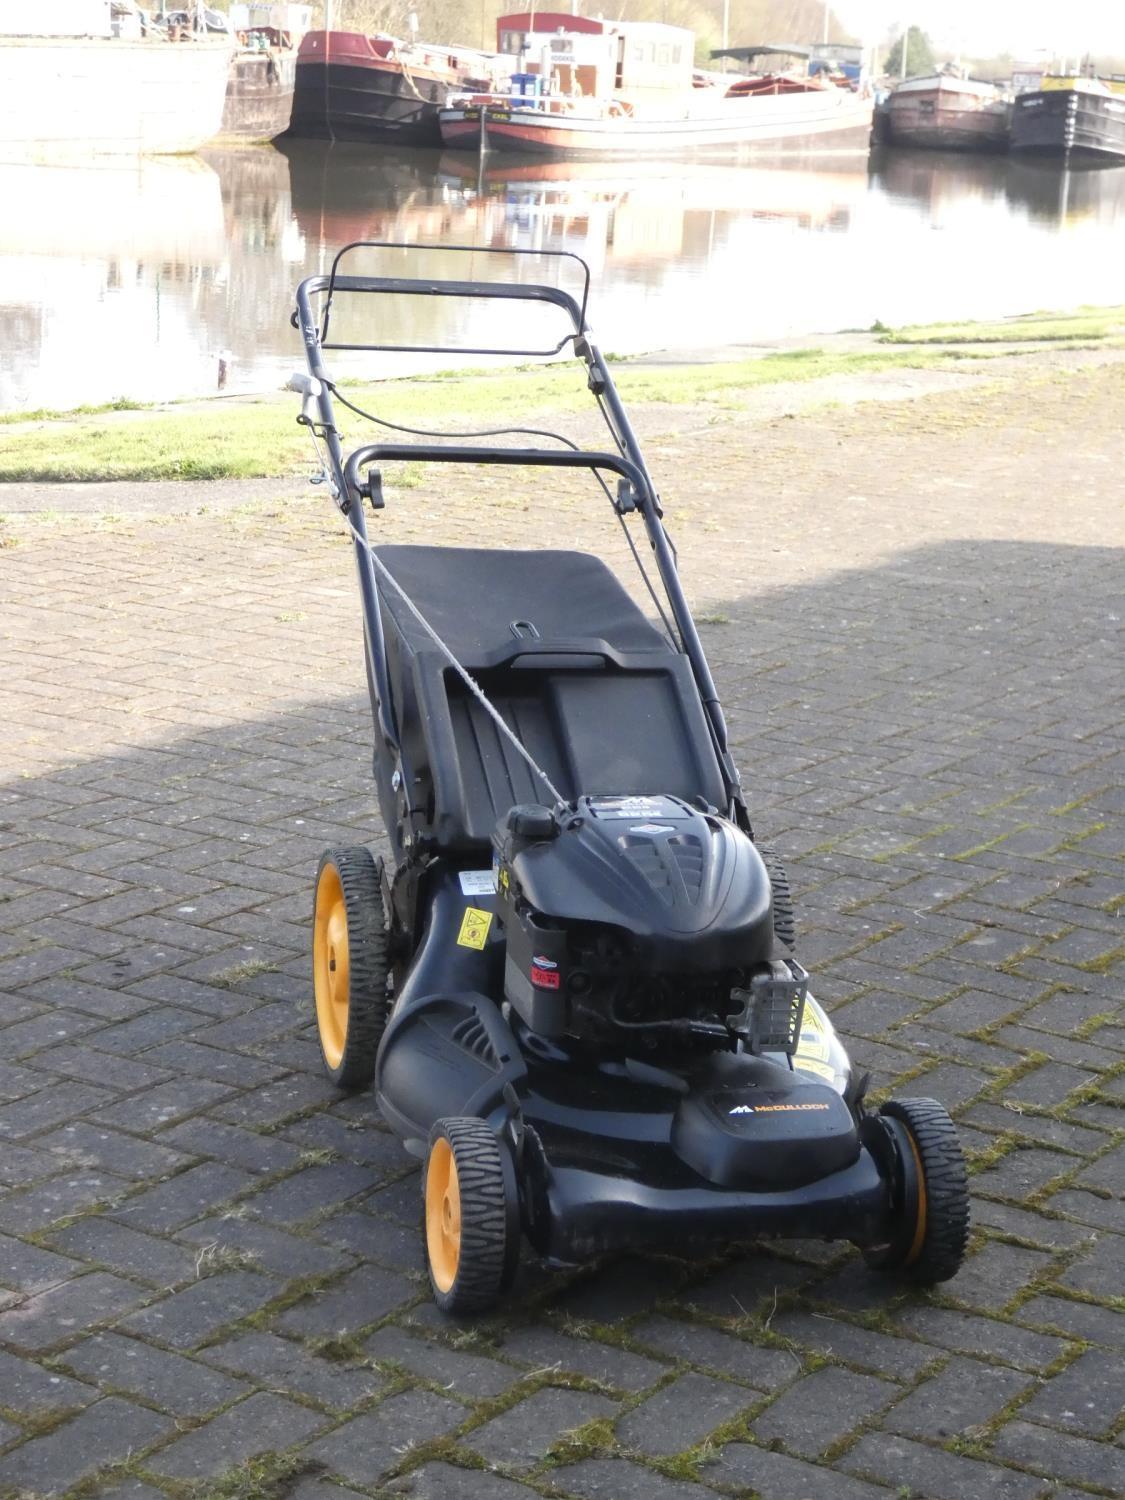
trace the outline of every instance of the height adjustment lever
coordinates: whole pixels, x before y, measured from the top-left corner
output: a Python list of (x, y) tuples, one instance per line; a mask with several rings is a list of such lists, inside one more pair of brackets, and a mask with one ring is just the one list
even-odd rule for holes
[(360, 482), (357, 487), (359, 495), (370, 500), (372, 510), (379, 510), (385, 508), (381, 469), (369, 469), (366, 479)]
[(638, 510), (638, 499), (636, 487), (628, 478), (623, 477), (618, 480), (616, 492), (615, 508), (620, 516)]

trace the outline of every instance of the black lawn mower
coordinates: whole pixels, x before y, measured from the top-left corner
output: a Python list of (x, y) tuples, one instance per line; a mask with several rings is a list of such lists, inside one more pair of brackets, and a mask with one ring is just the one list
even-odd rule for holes
[[(927, 1098), (865, 1106), (864, 1090), (796, 955), (791, 894), (779, 860), (755, 841), (712, 675), (682, 589), (658, 496), (608, 369), (586, 323), (590, 272), (576, 255), (534, 253), (575, 271), (576, 291), (513, 279), (464, 281), (344, 274), (342, 262), (363, 252), (419, 254), (419, 247), (354, 243), (298, 288), (296, 314), (309, 372), (293, 378), (334, 499), (351, 532), (361, 592), (367, 675), (375, 727), (374, 777), (392, 854), (384, 863), (363, 846), (327, 850), (317, 870), (312, 971), (320, 1042), (328, 1074), (343, 1090), (373, 1087), (381, 1115), (423, 1164), (424, 1249), (435, 1300), (448, 1313), (489, 1307), (513, 1281), (522, 1237), (551, 1265), (571, 1265), (624, 1249), (704, 1247), (771, 1236), (850, 1240), (871, 1266), (933, 1284), (960, 1269), (968, 1235), (968, 1188), (960, 1144), (946, 1109)], [(344, 458), (332, 398), (369, 417), (328, 380), (325, 350), (359, 349), (577, 358), (613, 441), (604, 451), (526, 444), (529, 428), (477, 434), (361, 446)], [(610, 503), (648, 587), (659, 623), (652, 623), (599, 558), (581, 552), (370, 544), (363, 511), (385, 506), (381, 466), (399, 461), (514, 466), (587, 470)], [(330, 319), (345, 301), (369, 311), (386, 295), (538, 304), (567, 322), (564, 337), (548, 349), (333, 341)], [(521, 252), (440, 246), (441, 255), (522, 269)], [(642, 527), (665, 598), (646, 571), (632, 532)]]

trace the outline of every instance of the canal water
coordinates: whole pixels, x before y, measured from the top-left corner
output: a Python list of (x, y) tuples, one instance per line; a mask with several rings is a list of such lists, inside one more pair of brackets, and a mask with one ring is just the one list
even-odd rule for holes
[[(618, 353), (737, 344), (760, 347), (788, 337), (887, 324), (973, 318), (1125, 301), (1125, 169), (1079, 172), (1005, 159), (886, 152), (774, 165), (508, 165), (433, 153), (297, 142), (284, 147), (208, 151), (201, 156), (79, 167), (0, 166), (0, 411), (64, 407), (125, 397), (155, 399), (213, 392), (277, 388), (302, 358), (289, 318), (298, 279), (329, 266), (334, 253), (351, 239), (573, 252), (592, 268), (591, 320), (604, 350)], [(551, 341), (539, 325), (497, 321), (492, 305), (475, 304), (455, 315), (449, 304), (367, 301), (335, 335), (349, 340), (527, 347)], [(439, 249), (418, 260), (408, 250), (369, 256), (359, 268), (376, 274), (495, 276), (498, 256), (454, 256)], [(575, 287), (572, 263), (534, 261), (520, 274)], [(362, 368), (392, 369), (384, 356)]]

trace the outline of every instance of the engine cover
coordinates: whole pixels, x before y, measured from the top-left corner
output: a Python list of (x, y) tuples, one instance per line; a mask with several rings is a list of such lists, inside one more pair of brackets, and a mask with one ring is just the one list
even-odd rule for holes
[(795, 1189), (855, 1163), (860, 1147), (856, 1122), (848, 1106), (834, 1088), (768, 1059), (743, 1056), (717, 1055), (692, 1080), (692, 1089), (679, 1103), (672, 1122), (671, 1145), (678, 1156), (707, 1180), (723, 1187), (773, 1191)]
[(751, 840), (728, 820), (671, 796), (606, 797), (581, 797), (573, 814), (559, 818), (544, 808), (514, 808), (498, 826), (494, 840), (498, 864), (498, 913), (507, 941), (505, 994), (529, 1026), (545, 1035), (582, 1034), (590, 1028), (576, 1019), (624, 1001), (645, 1018), (721, 1012), (732, 986), (774, 953), (771, 886), (767, 871)]

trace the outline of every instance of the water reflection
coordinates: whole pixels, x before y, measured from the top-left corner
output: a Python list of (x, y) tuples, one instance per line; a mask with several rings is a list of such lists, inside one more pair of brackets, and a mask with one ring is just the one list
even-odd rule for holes
[(1022, 157), (994, 157), (955, 153), (897, 151), (883, 148), (871, 153), (871, 178), (874, 186), (892, 200), (928, 210), (932, 220), (946, 209), (978, 202), (1007, 205), (1019, 217), (1039, 225), (1058, 227), (1095, 218), (1108, 228), (1121, 218), (1125, 205), (1125, 167), (1102, 170), (1066, 170), (1049, 161)]
[(83, 166), (0, 165), (0, 202), (21, 207), (0, 221), (0, 270), (5, 288), (0, 361), (0, 408), (9, 409), (23, 403), (66, 405), (127, 391), (197, 385), (202, 381), (199, 312), (205, 287), (219, 275), (227, 257), (220, 180), (212, 169), (196, 158), (154, 158)]
[[(1023, 160), (883, 152), (784, 166), (479, 163), (474, 157), (298, 142), (286, 148), (209, 151), (201, 157), (79, 167), (0, 166), (3, 201), (22, 207), (0, 223), (0, 265), (6, 289), (0, 309), (0, 407), (61, 406), (127, 395), (158, 397), (214, 390), (220, 355), (229, 357), (231, 390), (277, 385), (300, 354), (287, 320), (298, 277), (326, 267), (340, 244), (365, 238), (502, 248), (569, 249), (587, 258), (593, 271), (595, 322), (604, 347), (614, 350), (772, 341), (793, 334), (890, 322), (1000, 315), (1035, 308), (1121, 300), (1119, 268), (1125, 258), (1125, 169), (1073, 174)], [(452, 329), (449, 304), (356, 309), (352, 332), (423, 344), (453, 333), (469, 343), (499, 342), (492, 309), (476, 306)], [(485, 257), (473, 257), (471, 268), (438, 250), (426, 260), (427, 274), (494, 274)]]
[(1060, 170), (1045, 163), (1013, 158), (1008, 164), (1006, 191), (1010, 202), (1026, 209), (1032, 220), (1051, 225), (1077, 224), (1092, 221), (1110, 229), (1125, 216), (1125, 168), (1097, 171)]

